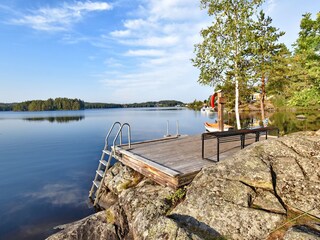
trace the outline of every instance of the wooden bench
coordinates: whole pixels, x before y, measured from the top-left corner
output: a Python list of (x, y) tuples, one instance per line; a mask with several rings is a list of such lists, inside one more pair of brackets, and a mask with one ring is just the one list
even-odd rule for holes
[[(268, 136), (268, 133), (274, 131), (277, 133), (277, 137), (279, 137), (279, 129), (275, 127), (261, 127), (263, 128), (245, 129), (237, 130), (233, 130), (218, 132), (214, 132), (204, 133), (201, 135), (202, 141), (202, 157), (204, 160), (205, 151), (204, 147), (205, 149), (204, 141), (208, 139), (216, 138), (217, 140), (217, 161), (219, 161), (219, 154), (220, 143), (232, 142), (236, 141), (240, 141), (240, 146), (242, 150), (245, 146), (245, 142), (246, 138), (247, 135), (249, 138), (254, 138), (255, 142), (259, 141), (261, 135), (265, 135), (267, 140)], [(251, 136), (248, 135), (250, 134)]]

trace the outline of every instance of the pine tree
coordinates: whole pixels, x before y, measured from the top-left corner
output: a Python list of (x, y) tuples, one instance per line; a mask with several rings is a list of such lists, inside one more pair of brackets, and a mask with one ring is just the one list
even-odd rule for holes
[(266, 86), (266, 79), (269, 79), (272, 69), (275, 65), (274, 57), (280, 53), (282, 49), (283, 45), (278, 43), (279, 38), (285, 34), (284, 32), (280, 32), (276, 27), (271, 26), (272, 20), (270, 17), (266, 17), (263, 11), (261, 10), (256, 21), (253, 26), (253, 31), (254, 41), (253, 48), (251, 51), (253, 55), (252, 62), (254, 65), (254, 70), (256, 78), (260, 80), (261, 93), (260, 102), (261, 114), (262, 120), (265, 119), (265, 108)]

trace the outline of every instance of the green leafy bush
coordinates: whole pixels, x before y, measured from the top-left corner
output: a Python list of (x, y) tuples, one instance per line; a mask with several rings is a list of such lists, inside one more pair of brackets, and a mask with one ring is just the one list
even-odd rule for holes
[(287, 103), (285, 97), (282, 95), (276, 95), (272, 98), (271, 102), (272, 100), (273, 105), (277, 108), (281, 108), (285, 107)]
[(312, 88), (304, 89), (303, 90), (299, 92), (295, 92), (291, 99), (288, 102), (289, 106), (306, 107), (313, 107), (320, 106), (320, 91), (315, 87)]
[(178, 204), (185, 198), (186, 194), (186, 189), (185, 187), (177, 189), (174, 193), (173, 192), (170, 196), (166, 197), (166, 199), (172, 206), (176, 206)]

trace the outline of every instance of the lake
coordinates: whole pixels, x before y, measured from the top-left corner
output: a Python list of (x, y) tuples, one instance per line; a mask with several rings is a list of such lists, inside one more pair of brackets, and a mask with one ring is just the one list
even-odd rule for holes
[[(70, 111), (38, 112), (0, 112), (0, 235), (0, 239), (43, 239), (54, 232), (53, 227), (83, 218), (95, 212), (87, 198), (104, 143), (105, 136), (113, 122), (117, 121), (130, 123), (132, 131), (132, 141), (140, 141), (163, 137), (166, 133), (168, 120), (169, 122), (169, 134), (176, 134), (176, 121), (179, 121), (179, 133), (191, 135), (203, 133), (204, 129), (204, 121), (214, 122), (217, 118), (216, 112), (208, 114), (181, 108), (141, 108), (137, 109), (117, 109)], [(320, 118), (319, 111), (305, 113), (297, 112), (282, 112), (268, 115), (270, 125), (278, 126), (282, 134), (302, 130), (316, 130), (320, 128)], [(242, 116), (244, 126), (256, 126), (260, 124), (259, 117), (251, 114)], [(226, 115), (225, 119), (232, 125), (234, 124), (234, 115)], [(306, 118), (301, 120), (295, 117), (299, 114), (304, 114)]]

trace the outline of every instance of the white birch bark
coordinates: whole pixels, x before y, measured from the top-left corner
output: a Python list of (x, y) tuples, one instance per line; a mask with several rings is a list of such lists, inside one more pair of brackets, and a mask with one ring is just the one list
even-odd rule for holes
[(237, 78), (235, 81), (235, 107), (236, 121), (238, 131), (240, 129), (241, 129), (240, 117), (239, 112), (239, 84)]

